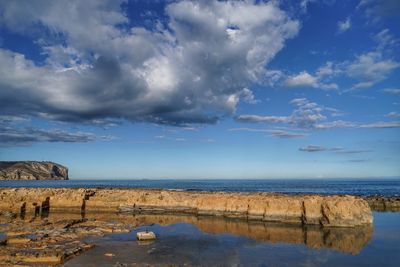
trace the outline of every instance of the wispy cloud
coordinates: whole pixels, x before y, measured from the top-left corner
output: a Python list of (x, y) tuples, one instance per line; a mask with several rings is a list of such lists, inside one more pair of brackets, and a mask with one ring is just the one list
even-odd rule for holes
[(312, 102), (305, 98), (295, 98), (290, 103), (295, 106), (295, 108), (290, 116), (270, 116), (248, 115), (240, 115), (235, 119), (240, 122), (259, 123), (287, 123), (293, 126), (304, 129), (310, 129), (315, 128), (318, 123), (327, 119), (327, 118), (323, 113), (324, 111), (331, 114), (340, 112), (336, 109), (328, 109), (314, 102)]
[(319, 152), (326, 151), (327, 149), (326, 147), (315, 145), (308, 145), (305, 147), (301, 147), (300, 146), (299, 151), (306, 152)]
[(308, 134), (300, 132), (286, 130), (274, 129), (266, 129), (248, 128), (230, 128), (232, 129), (228, 129), (228, 131), (235, 132), (249, 132), (266, 133), (270, 135), (268, 136), (279, 138), (301, 138), (306, 137), (309, 135)]
[(371, 150), (351, 150), (339, 149), (334, 151), (337, 153), (342, 154), (356, 154), (365, 153), (374, 152)]
[(295, 132), (279, 130), (270, 130), (271, 136), (279, 138), (302, 138), (308, 136), (308, 134)]
[(363, 124), (358, 126), (360, 128), (396, 128), (400, 127), (400, 121), (393, 121), (387, 122), (383, 121), (381, 122), (376, 122), (367, 124)]
[(386, 89), (382, 89), (382, 92), (390, 94), (400, 95), (400, 88), (384, 88)]
[(347, 162), (356, 163), (362, 163), (372, 161), (369, 159), (350, 159), (348, 160), (347, 161)]
[(249, 115), (241, 115), (236, 118), (237, 121), (244, 122), (264, 123), (274, 123), (285, 122), (289, 122), (289, 117), (283, 116), (269, 116)]
[(284, 86), (289, 87), (306, 87), (317, 88), (325, 90), (336, 90), (338, 89), (338, 85), (334, 83), (325, 83), (321, 80), (321, 76), (314, 76), (305, 71), (300, 72), (300, 73), (288, 76), (284, 82)]
[(332, 152), (340, 154), (357, 154), (364, 153), (373, 152), (372, 150), (368, 150), (362, 149), (364, 150), (358, 149), (360, 150), (345, 149), (341, 147), (328, 147), (317, 145), (307, 145), (307, 146), (299, 148), (299, 151), (306, 152), (324, 152), (329, 151), (327, 152)]
[(56, 142), (79, 143), (84, 143), (94, 141), (109, 141), (115, 138), (111, 136), (98, 136), (92, 133), (82, 132), (74, 132), (74, 133), (59, 129), (42, 129), (34, 127), (22, 128), (10, 128), (0, 127), (0, 146), (14, 146), (23, 145), (23, 146), (38, 142)]
[(353, 122), (338, 120), (339, 121), (334, 121), (315, 125), (316, 130), (317, 129), (325, 129), (346, 128), (396, 128), (400, 127), (400, 121), (384, 121), (369, 123), (361, 123)]
[[(312, 130), (322, 130), (346, 128), (377, 128), (375, 129), (384, 128), (395, 128), (400, 127), (400, 121), (381, 121), (369, 123), (364, 123), (340, 120), (327, 121), (329, 117), (333, 118), (339, 116), (344, 116), (345, 114), (336, 108), (325, 107), (314, 102), (312, 102), (305, 98), (295, 98), (290, 103), (295, 106), (295, 107), (291, 115), (287, 116), (278, 116), (242, 115), (236, 116), (236, 120), (240, 122), (251, 123), (263, 123), (270, 124), (283, 123), (299, 129)], [(397, 113), (393, 112), (388, 114), (393, 118), (396, 117)]]
[(385, 116), (389, 117), (394, 118), (399, 118), (400, 117), (400, 113), (396, 111), (392, 112), (390, 112)]
[(347, 17), (345, 20), (341, 21), (340, 20), (337, 24), (338, 29), (338, 33), (343, 33), (351, 28), (351, 22), (350, 17)]
[(47, 129), (38, 127), (28, 126), (30, 122), (30, 119), (26, 117), (12, 116), (0, 116), (0, 146), (25, 146), (40, 142), (53, 142), (76, 143), (83, 143), (95, 141), (109, 141), (116, 138), (113, 136), (100, 136), (93, 133), (80, 131), (72, 132), (62, 129), (57, 129), (53, 128)]
[(398, 15), (398, 13), (400, 9), (400, 2), (396, 0), (361, 0), (358, 5), (356, 9), (363, 11), (367, 19), (367, 23), (372, 23), (373, 24), (377, 23), (383, 19), (384, 18), (390, 17)]

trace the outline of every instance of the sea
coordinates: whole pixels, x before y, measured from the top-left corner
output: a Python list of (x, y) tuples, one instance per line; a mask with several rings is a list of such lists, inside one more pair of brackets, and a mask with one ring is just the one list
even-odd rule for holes
[(64, 180), (4, 180), (0, 181), (0, 188), (13, 187), (42, 188), (134, 188), (163, 189), (184, 191), (235, 192), (273, 192), (291, 194), (316, 194), (329, 195), (338, 194), (342, 195), (347, 194), (361, 196), (380, 196), (393, 197), (400, 196), (400, 178), (376, 178), (374, 179), (212, 179), (192, 179), (188, 180), (178, 179), (162, 179), (152, 180), (145, 179), (125, 180), (116, 179), (100, 180), (82, 180), (78, 179)]
[[(100, 237), (89, 237), (83, 241), (93, 244), (94, 248), (65, 262), (63, 266), (71, 267), (86, 266), (263, 266), (286, 267), (298, 266), (305, 267), (334, 267), (338, 266), (349, 267), (359, 266), (378, 267), (400, 267), (400, 212), (373, 212), (373, 225), (351, 228), (328, 228), (317, 226), (309, 226), (227, 219), (222, 217), (202, 216), (121, 214), (110, 214), (109, 223), (138, 221), (143, 223), (126, 233), (113, 233)], [(364, 196), (400, 196), (400, 178), (395, 178), (369, 179), (243, 179), (228, 180), (224, 179), (212, 180), (201, 179), (195, 180), (163, 179), (155, 180), (120, 180), (116, 179), (102, 180), (80, 180), (76, 179), (48, 181), (0, 181), (0, 187), (61, 188), (147, 188), (186, 191), (263, 192), (277, 192), (291, 194), (346, 194)], [(137, 231), (153, 231), (157, 236), (156, 240), (149, 242), (136, 241)], [(89, 214), (89, 220), (107, 219), (104, 214)], [(0, 225), (0, 238), (2, 233), (2, 225)], [(70, 214), (71, 218), (80, 215)]]

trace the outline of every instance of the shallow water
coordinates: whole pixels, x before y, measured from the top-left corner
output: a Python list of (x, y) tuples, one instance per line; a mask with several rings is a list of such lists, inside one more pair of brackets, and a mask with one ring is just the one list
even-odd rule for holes
[[(297, 226), (262, 224), (251, 224), (241, 221), (227, 221), (222, 219), (183, 217), (144, 216), (135, 218), (146, 225), (128, 234), (112, 234), (102, 238), (96, 238), (88, 241), (96, 244), (95, 248), (67, 262), (65, 266), (130, 266), (146, 264), (155, 265), (191, 265), (214, 266), (343, 266), (399, 266), (400, 258), (400, 213), (374, 213), (374, 229), (347, 230), (338, 228), (330, 229), (309, 228), (307, 229)], [(149, 243), (140, 243), (135, 239), (136, 231), (149, 230), (156, 232), (157, 240)], [(113, 256), (104, 256), (110, 252)]]
[(262, 179), (252, 180), (248, 179), (222, 180), (178, 180), (174, 179), (152, 180), (51, 180), (27, 181), (26, 180), (16, 181), (0, 181), (0, 187), (22, 187), (45, 188), (58, 188), (62, 187), (73, 188), (159, 188), (176, 190), (217, 191), (242, 192), (275, 192), (295, 194), (345, 194), (367, 196), (375, 195), (388, 196), (400, 196), (400, 178), (394, 179), (380, 178), (382, 179), (275, 179)]

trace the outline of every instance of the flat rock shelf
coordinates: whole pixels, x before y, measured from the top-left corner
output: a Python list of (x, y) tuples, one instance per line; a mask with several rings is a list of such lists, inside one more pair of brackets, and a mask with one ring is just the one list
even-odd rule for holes
[(268, 193), (237, 193), (215, 192), (187, 192), (167, 190), (135, 189), (93, 189), (51, 188), (12, 188), (10, 189), (0, 189), (0, 212), (14, 215), (39, 214), (53, 212), (99, 213), (103, 212), (143, 214), (185, 214), (207, 216), (217, 216), (249, 220), (298, 224), (307, 225), (319, 225), (325, 227), (352, 227), (372, 224), (373, 220), (371, 209), (366, 201), (358, 197), (350, 196), (291, 195)]

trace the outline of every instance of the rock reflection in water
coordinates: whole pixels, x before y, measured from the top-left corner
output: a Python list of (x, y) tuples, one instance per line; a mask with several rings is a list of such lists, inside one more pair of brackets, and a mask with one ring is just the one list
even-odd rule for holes
[(239, 220), (231, 220), (214, 217), (169, 216), (163, 215), (136, 215), (134, 217), (137, 222), (143, 225), (147, 225), (155, 223), (165, 226), (181, 222), (185, 222), (193, 224), (205, 233), (216, 234), (228, 234), (250, 238), (257, 241), (273, 243), (303, 244), (314, 249), (328, 248), (345, 253), (358, 254), (372, 237), (373, 231), (373, 227), (339, 228), (326, 228), (315, 226), (307, 226), (270, 223), (250, 222)]
[[(199, 265), (206, 266), (255, 265), (268, 259), (274, 255), (276, 249), (290, 257), (301, 251), (320, 251), (324, 254), (330, 251), (343, 255), (353, 255), (359, 253), (372, 237), (373, 228), (337, 228), (331, 229), (315, 227), (304, 227), (297, 225), (282, 225), (266, 223), (259, 223), (210, 217), (151, 215), (117, 215), (115, 220), (128, 224), (143, 225), (134, 231), (152, 230), (157, 234), (157, 241), (148, 244), (138, 243), (135, 239), (135, 231), (128, 234), (116, 234), (103, 238), (92, 240), (96, 244), (95, 248), (68, 262), (65, 266), (80, 266), (102, 264), (111, 266), (117, 262), (132, 265), (138, 264), (163, 265)], [(284, 260), (288, 264), (295, 264), (299, 259), (288, 259)], [(248, 261), (242, 261), (254, 253), (255, 258)], [(104, 254), (115, 254), (115, 257), (105, 257)]]
[[(105, 253), (116, 254), (118, 259), (129, 262), (146, 263), (160, 265), (168, 263), (179, 265), (188, 262), (192, 265), (204, 265), (203, 258), (208, 257), (208, 264), (225, 264), (224, 254), (229, 254), (232, 261), (239, 252), (246, 248), (256, 248), (261, 245), (266, 248), (282, 247), (294, 249), (317, 251), (321, 249), (336, 251), (343, 255), (354, 255), (360, 252), (372, 237), (373, 227), (351, 228), (333, 228), (256, 222), (205, 216), (141, 215), (100, 213), (96, 214), (91, 213), (82, 218), (82, 214), (60, 213), (53, 212), (42, 216), (6, 218), (0, 216), (0, 223), (6, 223), (1, 229), (9, 235), (16, 234), (26, 237), (33, 234), (41, 237), (27, 243), (24, 247), (6, 246), (0, 249), (0, 254), (8, 258), (28, 248), (43, 252), (45, 256), (57, 254), (61, 261), (70, 257), (59, 256), (57, 249), (53, 249), (68, 241), (72, 244), (78, 240), (96, 243), (96, 247), (67, 262), (71, 266), (91, 266), (93, 259), (99, 260), (98, 264), (102, 264), (101, 260)], [(148, 229), (156, 232), (158, 239), (153, 243), (137, 243), (135, 232), (121, 233), (138, 227), (143, 230)], [(90, 236), (101, 236), (109, 233), (115, 233), (99, 238), (85, 239)], [(108, 261), (117, 260), (112, 257)], [(264, 255), (259, 253), (255, 256)]]

